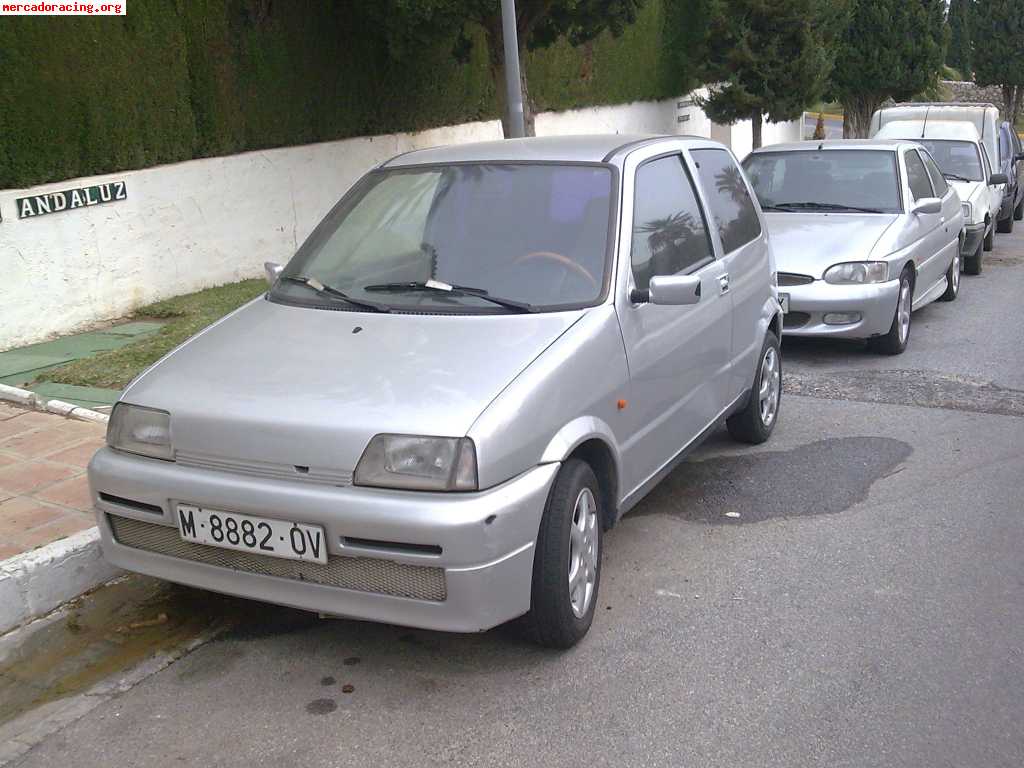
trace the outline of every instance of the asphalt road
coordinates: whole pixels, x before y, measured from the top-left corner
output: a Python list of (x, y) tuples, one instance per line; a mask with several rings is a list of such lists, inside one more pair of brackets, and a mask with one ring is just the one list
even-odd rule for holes
[(850, 343), (785, 343), (788, 391), (773, 441), (759, 448), (737, 447), (721, 432), (608, 534), (598, 616), (588, 639), (570, 652), (554, 653), (527, 646), (508, 630), (459, 636), (315, 617), (254, 604), (237, 628), (93, 711), (35, 748), (20, 763), (25, 766), (473, 766), (897, 766), (1016, 767), (1024, 763), (1024, 554), (1024, 235), (1001, 236), (982, 276), (963, 278), (961, 299), (915, 313), (909, 351), (899, 358), (880, 358)]

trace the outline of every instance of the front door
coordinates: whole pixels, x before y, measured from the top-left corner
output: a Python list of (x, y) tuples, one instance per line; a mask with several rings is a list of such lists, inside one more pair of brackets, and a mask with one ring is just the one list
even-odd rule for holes
[[(912, 254), (917, 270), (917, 277), (914, 288), (914, 300), (918, 302), (942, 278), (948, 266), (948, 252), (944, 252), (947, 244), (944, 228), (944, 216), (940, 213), (918, 213), (909, 215), (908, 230), (913, 240)], [(918, 202), (927, 198), (937, 197), (927, 170), (917, 151), (912, 149), (903, 152), (910, 196), (908, 211)]]
[[(618, 311), (630, 374), (630, 398), (627, 412), (627, 436), (622, 449), (629, 490), (634, 490), (659, 470), (708, 427), (723, 409), (728, 386), (732, 328), (732, 295), (723, 289), (724, 265), (716, 259), (706, 215), (699, 202), (691, 175), (680, 152), (650, 158), (637, 166), (627, 187), (625, 201), (633, 200), (632, 210), (624, 212), (624, 231), (632, 234), (622, 253), (628, 256), (629, 277), (618, 300)], [(688, 306), (661, 306), (634, 300), (633, 290), (645, 291), (654, 275), (697, 274), (701, 277), (701, 300)]]

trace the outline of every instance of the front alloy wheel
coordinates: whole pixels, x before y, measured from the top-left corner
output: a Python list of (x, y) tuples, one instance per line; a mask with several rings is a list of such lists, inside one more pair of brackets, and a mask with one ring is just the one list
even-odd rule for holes
[(901, 354), (906, 348), (909, 341), (911, 322), (913, 291), (913, 282), (909, 266), (901, 275), (897, 303), (890, 329), (885, 335), (870, 340), (871, 346), (879, 352), (891, 355)]
[(940, 296), (940, 300), (949, 302), (955, 300), (958, 296), (960, 281), (960, 255), (959, 246), (946, 273), (947, 286), (945, 292)]
[(593, 620), (599, 587), (601, 570), (602, 506), (604, 502), (596, 476), (588, 463), (571, 457), (563, 464), (556, 477), (541, 520), (535, 549), (531, 593), (531, 609), (524, 619), (524, 627), (533, 640), (541, 645), (554, 648), (570, 648), (585, 636)]

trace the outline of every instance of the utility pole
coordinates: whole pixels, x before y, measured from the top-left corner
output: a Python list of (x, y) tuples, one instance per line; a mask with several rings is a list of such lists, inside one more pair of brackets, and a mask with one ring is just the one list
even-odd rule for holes
[(514, 0), (501, 0), (503, 32), (503, 40), (507, 94), (508, 122), (510, 138), (524, 137), (525, 128), (519, 54), (516, 13)]

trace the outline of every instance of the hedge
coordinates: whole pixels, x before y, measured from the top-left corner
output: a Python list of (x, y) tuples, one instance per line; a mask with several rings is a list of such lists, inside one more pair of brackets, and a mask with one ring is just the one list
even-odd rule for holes
[[(380, 32), (360, 21), (357, 0), (299, 0), (272, 4), (269, 16), (257, 17), (254, 0), (135, 0), (125, 17), (5, 17), (0, 26), (0, 189), (203, 157), (372, 134), (414, 130), (496, 116), (495, 96), (480, 35), (467, 64), (456, 63), (448, 41), (403, 60), (390, 58)], [(685, 53), (695, 44), (698, 26), (692, 9), (706, 0), (647, 0), (637, 22), (616, 40), (606, 35), (579, 49), (563, 43), (529, 54), (525, 63), (533, 97), (539, 109), (562, 109), (576, 106), (664, 98), (684, 92), (693, 84)]]

